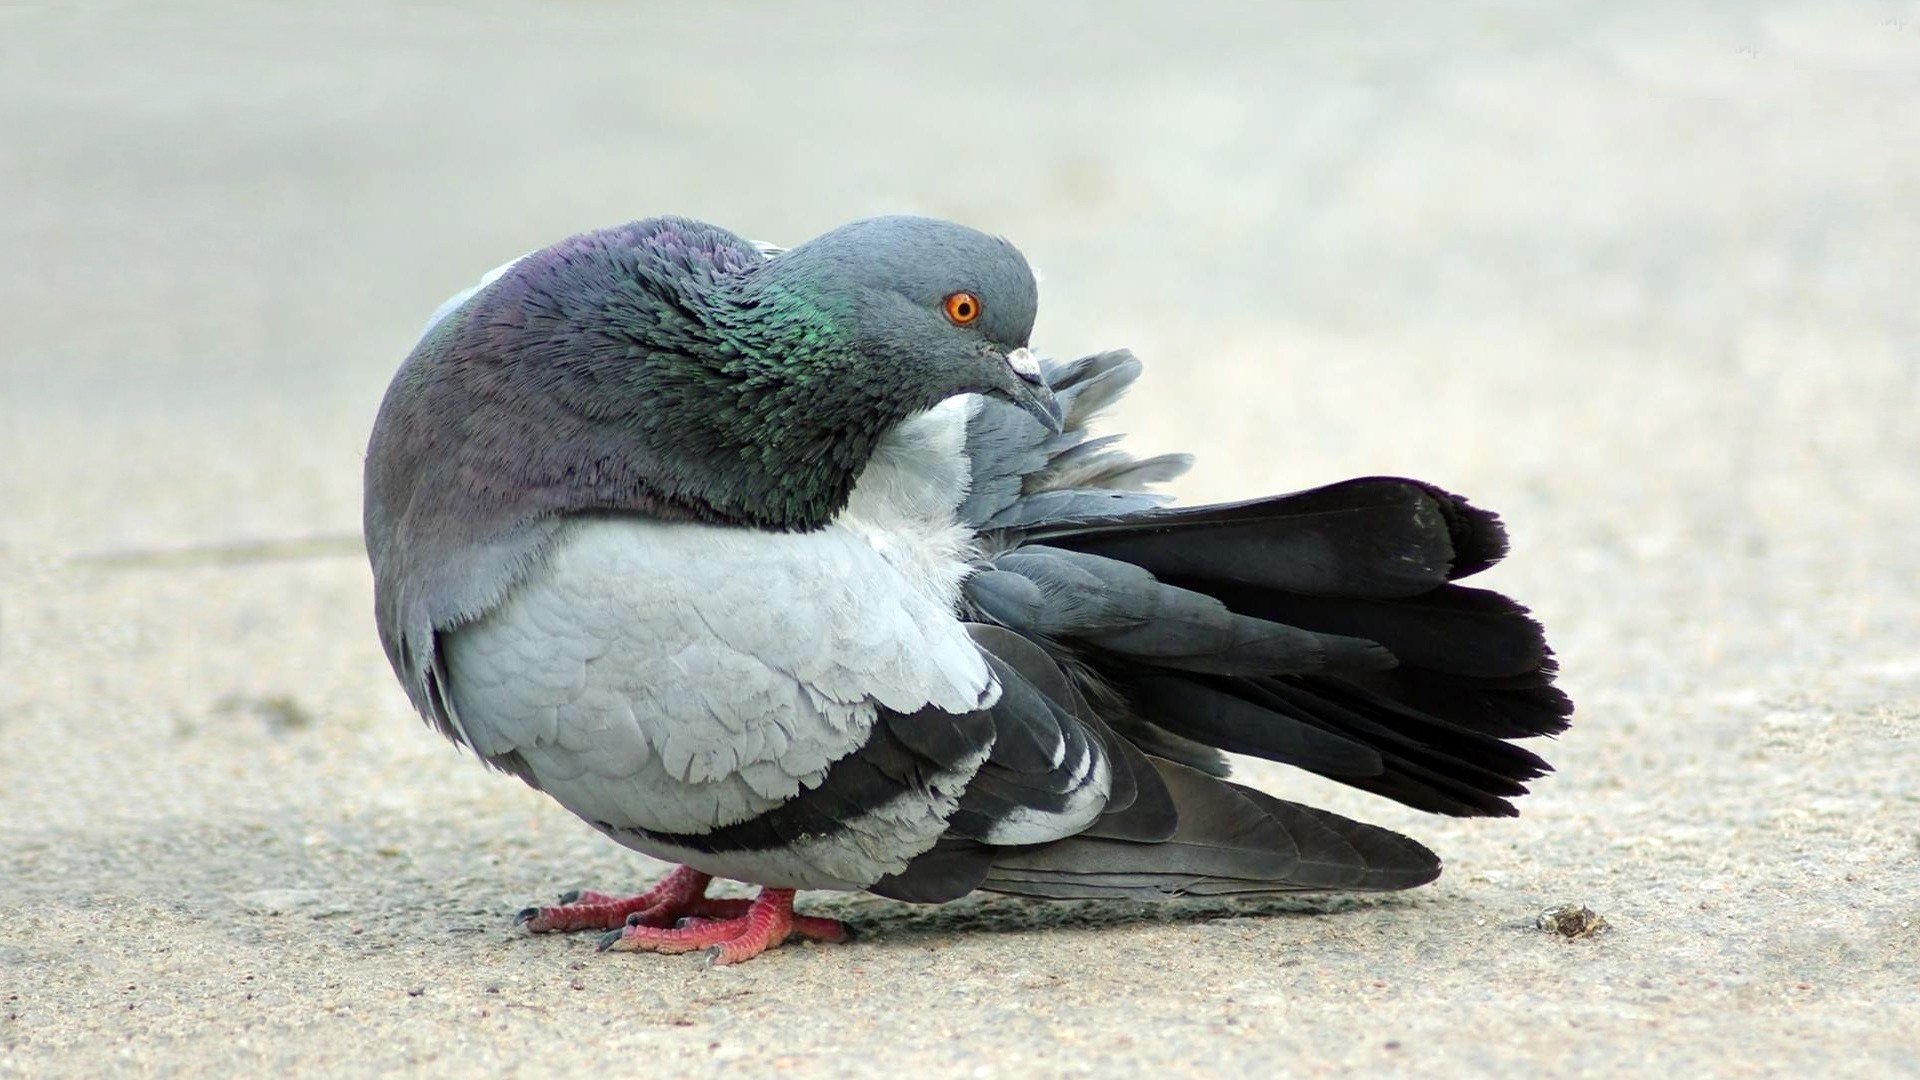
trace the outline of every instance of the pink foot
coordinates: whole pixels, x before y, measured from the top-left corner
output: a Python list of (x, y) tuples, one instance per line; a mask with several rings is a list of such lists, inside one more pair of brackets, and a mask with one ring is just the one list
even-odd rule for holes
[(737, 903), (743, 907), (745, 902), (712, 901), (704, 896), (711, 877), (683, 866), (677, 867), (650, 890), (635, 896), (621, 897), (585, 890), (562, 895), (559, 906), (525, 908), (514, 919), (534, 933), (616, 929), (636, 918), (644, 925), (671, 926), (680, 918), (691, 916), (717, 916), (728, 913), (712, 909), (714, 905)]
[(848, 930), (839, 920), (795, 915), (793, 907), (794, 890), (766, 888), (752, 901), (708, 900), (718, 916), (722, 910), (732, 913), (721, 917), (692, 917), (671, 928), (652, 925), (630, 918), (625, 928), (605, 934), (600, 943), (601, 950), (679, 953), (707, 948), (710, 964), (732, 964), (747, 960), (786, 941), (791, 935), (836, 944), (848, 940)]

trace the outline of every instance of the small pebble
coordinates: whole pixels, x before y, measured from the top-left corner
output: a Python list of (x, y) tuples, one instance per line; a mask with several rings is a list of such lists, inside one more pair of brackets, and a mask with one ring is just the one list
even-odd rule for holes
[(1607, 920), (1587, 906), (1578, 904), (1564, 904), (1544, 911), (1536, 918), (1536, 929), (1571, 939), (1592, 937), (1609, 929)]

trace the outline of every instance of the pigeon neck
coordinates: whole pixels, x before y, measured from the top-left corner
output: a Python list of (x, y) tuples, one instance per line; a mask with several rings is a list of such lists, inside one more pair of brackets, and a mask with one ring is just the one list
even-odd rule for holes
[(800, 530), (822, 527), (845, 508), (857, 480), (888, 430), (931, 402), (920, 401), (924, 388), (894, 384), (883, 374), (893, 366), (874, 364), (864, 357), (850, 331), (853, 313), (828, 306), (803, 287), (789, 287), (773, 273), (749, 274), (734, 291), (714, 298), (715, 346), (703, 357), (709, 382), (700, 395), (689, 395), (683, 406), (695, 414), (683, 431), (691, 452), (726, 472), (723, 490), (742, 495), (720, 510), (725, 517), (760, 527)]

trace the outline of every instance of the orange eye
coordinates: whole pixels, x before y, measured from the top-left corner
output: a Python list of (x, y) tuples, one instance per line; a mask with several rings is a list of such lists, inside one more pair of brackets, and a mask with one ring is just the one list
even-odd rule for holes
[(980, 301), (972, 292), (960, 291), (948, 296), (944, 303), (945, 314), (955, 325), (964, 326), (974, 322), (979, 316), (981, 308)]

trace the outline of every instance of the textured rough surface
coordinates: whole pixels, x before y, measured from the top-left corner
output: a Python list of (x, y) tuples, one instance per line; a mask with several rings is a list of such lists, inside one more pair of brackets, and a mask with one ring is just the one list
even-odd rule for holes
[[(1920, 1057), (1920, 260), (1920, 12), (1910, 3), (1720, 5), (1716, 7), (1319, 5), (1154, 23), (1156, 8), (868, 10), (849, 27), (810, 10), (503, 5), (466, 13), (47, 4), (0, 12), (0, 586), (0, 1076), (413, 1071), (828, 1073), (882, 1061), (932, 1076), (1446, 1068), (1475, 1072), (1910, 1075)], [(1132, 345), (1148, 370), (1112, 424), (1142, 450), (1194, 450), (1183, 496), (1218, 499), (1385, 471), (1429, 478), (1505, 515), (1517, 550), (1489, 579), (1547, 620), (1581, 711), (1519, 821), (1434, 820), (1272, 769), (1247, 770), (1269, 789), (1410, 832), (1448, 860), (1435, 886), (1389, 899), (1146, 908), (969, 900), (940, 910), (802, 894), (800, 909), (848, 919), (851, 946), (789, 946), (738, 969), (702, 970), (694, 958), (595, 954), (591, 936), (533, 937), (509, 925), (515, 910), (577, 886), (627, 893), (660, 873), (520, 785), (463, 760), (412, 716), (376, 645), (356, 526), (361, 451), (383, 385), (432, 307), (492, 265), (576, 229), (672, 210), (787, 242), (868, 212), (949, 215), (1014, 237), (1043, 273), (1039, 344), (1059, 353)], [(1536, 929), (1542, 910), (1587, 906), (1611, 929), (1576, 941)], [(1019, 12), (1018, 53), (981, 59), (986, 30)]]

